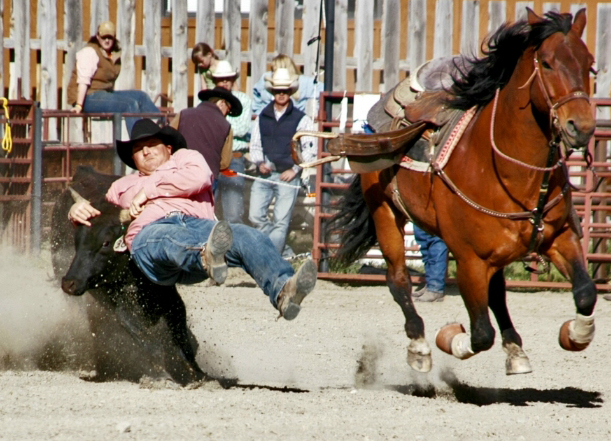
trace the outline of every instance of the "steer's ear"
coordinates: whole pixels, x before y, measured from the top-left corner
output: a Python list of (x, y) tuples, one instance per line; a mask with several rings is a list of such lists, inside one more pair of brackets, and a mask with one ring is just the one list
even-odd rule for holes
[(118, 253), (122, 253), (127, 251), (127, 247), (125, 242), (124, 239), (124, 235), (121, 235), (115, 242), (114, 247), (113, 245), (113, 250)]

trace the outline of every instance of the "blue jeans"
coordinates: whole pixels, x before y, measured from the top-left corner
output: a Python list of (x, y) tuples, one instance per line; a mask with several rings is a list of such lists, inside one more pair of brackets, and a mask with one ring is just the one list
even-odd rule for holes
[[(243, 223), (244, 205), (244, 196), (245, 178), (240, 176), (229, 177), (219, 174), (218, 179), (218, 190), (215, 194), (215, 200), (219, 202), (219, 195), (223, 214), (222, 218), (231, 223)], [(244, 156), (237, 158), (232, 158), (230, 165), (230, 169), (236, 172), (244, 173), (245, 169)]]
[(448, 248), (441, 238), (429, 234), (414, 224), (414, 235), (416, 240), (420, 247), (420, 251), (422, 255), (425, 271), (426, 286), (428, 290), (439, 293), (443, 293), (445, 286), (445, 276), (447, 268), (447, 264)]
[[(199, 283), (207, 279), (208, 275), (202, 264), (200, 251), (206, 242), (216, 221), (196, 218), (181, 214), (158, 220), (144, 227), (136, 236), (132, 244), (131, 255), (142, 272), (153, 282), (162, 285)], [(268, 238), (256, 229), (240, 224), (231, 225), (233, 236), (233, 245), (226, 254), (227, 265), (231, 267), (241, 267), (250, 275), (269, 298), (276, 308), (278, 295), (287, 281), (294, 273), (292, 266), (281, 258)]]
[[(266, 180), (269, 182), (254, 181), (251, 190), (251, 196), (249, 212), (249, 220), (253, 226), (268, 236), (280, 254), (283, 252), (294, 206), (296, 201), (299, 189), (273, 184), (276, 182), (284, 182), (279, 180), (281, 173), (273, 172)], [(273, 220), (268, 217), (268, 210), (270, 205), (275, 198), (273, 213)], [(298, 176), (291, 181), (286, 183), (287, 184), (298, 186), (300, 182), (300, 177)]]
[[(160, 113), (160, 111), (145, 92), (137, 90), (123, 90), (111, 92), (105, 91), (100, 91), (92, 93), (86, 96), (83, 108), (83, 112), (90, 113)], [(128, 133), (131, 134), (132, 129), (135, 122), (142, 118), (138, 117), (126, 117), (125, 121)]]

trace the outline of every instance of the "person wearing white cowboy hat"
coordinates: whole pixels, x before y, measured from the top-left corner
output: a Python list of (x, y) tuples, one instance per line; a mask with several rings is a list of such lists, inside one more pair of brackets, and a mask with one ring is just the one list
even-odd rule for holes
[[(293, 254), (291, 248), (286, 246), (286, 238), (300, 183), (301, 168), (293, 162), (291, 151), (291, 140), (296, 131), (314, 131), (313, 121), (296, 107), (290, 97), (298, 85), (296, 76), (290, 74), (287, 69), (279, 68), (272, 75), (267, 86), (275, 100), (267, 105), (253, 124), (250, 147), (251, 161), (256, 164), (259, 175), (265, 179), (255, 181), (251, 188), (251, 197), (249, 213), (249, 219), (253, 226), (269, 235), (277, 250), (287, 258)], [(301, 137), (300, 141), (302, 146), (304, 160), (308, 162), (315, 160), (317, 153), (317, 143), (314, 137)], [(268, 208), (275, 199), (273, 221), (268, 217)]]
[[(239, 77), (239, 72), (233, 68), (227, 60), (220, 60), (212, 74), (212, 79), (217, 87), (226, 89), (240, 101), (243, 110), (241, 115), (237, 116), (228, 115), (227, 120), (231, 126), (233, 133), (233, 140), (229, 170), (243, 174), (245, 170), (245, 161), (244, 154), (247, 153), (250, 139), (250, 133), (252, 125), (252, 102), (248, 95), (236, 89), (236, 81)], [(218, 186), (215, 192), (215, 199), (221, 202), (217, 206), (217, 216), (232, 223), (243, 223), (245, 178), (234, 173), (220, 173), (218, 177)]]
[[(117, 150), (121, 159), (129, 166), (134, 166), (138, 171), (115, 180), (105, 196), (107, 201), (129, 211), (132, 220), (124, 223), (127, 228), (124, 239), (132, 259), (145, 276), (155, 283), (162, 285), (199, 283), (210, 278), (218, 284), (225, 282), (228, 266), (239, 267), (255, 277), (257, 283), (286, 320), (293, 320), (299, 312), (302, 301), (314, 288), (317, 276), (316, 264), (310, 258), (295, 272), (290, 264), (283, 260), (267, 236), (251, 227), (215, 220), (212, 193), (212, 174), (202, 155), (197, 151), (188, 149), (182, 134), (170, 127), (160, 127), (150, 119), (143, 119), (136, 122), (129, 141), (117, 140)], [(92, 227), (90, 220), (102, 214), (85, 199), (72, 205), (68, 216), (71, 221)]]
[(271, 76), (277, 69), (282, 68), (288, 69), (289, 73), (298, 77), (298, 89), (292, 96), (294, 103), (299, 110), (307, 113), (309, 117), (314, 117), (316, 113), (309, 113), (314, 111), (320, 94), (323, 90), (323, 83), (319, 81), (317, 83), (314, 78), (300, 73), (293, 60), (287, 54), (278, 54), (272, 59), (271, 66), (271, 71), (265, 72), (255, 84), (253, 87), (253, 103), (252, 110), (255, 115), (259, 115), (263, 108), (273, 100), (273, 95), (265, 88), (266, 79), (270, 79)]
[(232, 156), (231, 150), (233, 139), (233, 134), (230, 123), (226, 119), (226, 115), (239, 116), (242, 112), (242, 106), (238, 98), (224, 88), (217, 87), (199, 91), (198, 96), (202, 101), (197, 107), (185, 109), (175, 116), (170, 125), (177, 130), (185, 137), (190, 148), (199, 151), (204, 157), (213, 173), (215, 184), (220, 171), (229, 167)]

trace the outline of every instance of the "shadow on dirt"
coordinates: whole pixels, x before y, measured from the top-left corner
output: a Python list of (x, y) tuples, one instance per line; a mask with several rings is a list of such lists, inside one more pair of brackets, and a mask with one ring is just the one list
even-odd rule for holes
[(410, 385), (390, 386), (386, 388), (403, 394), (428, 398), (445, 398), (452, 401), (480, 406), (505, 403), (515, 406), (527, 406), (531, 403), (553, 403), (564, 404), (568, 407), (585, 408), (597, 408), (602, 407), (603, 400), (600, 392), (587, 391), (573, 387), (567, 387), (560, 389), (553, 389), (541, 390), (532, 388), (518, 389), (475, 387), (460, 382), (449, 370), (441, 373), (441, 380), (449, 386), (450, 390), (438, 390), (434, 385)]

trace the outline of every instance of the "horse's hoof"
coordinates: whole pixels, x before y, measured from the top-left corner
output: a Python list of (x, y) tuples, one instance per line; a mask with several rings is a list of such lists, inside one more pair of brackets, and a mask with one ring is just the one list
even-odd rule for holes
[(514, 343), (502, 346), (508, 355), (506, 361), (506, 375), (524, 374), (532, 372), (532, 368), (530, 362), (528, 358), (521, 347)]
[(578, 343), (572, 340), (569, 336), (571, 323), (575, 320), (568, 320), (561, 326), (559, 336), (559, 343), (562, 348), (568, 351), (581, 351), (587, 348), (590, 342), (584, 343)]
[(466, 331), (462, 324), (458, 323), (451, 323), (440, 328), (437, 332), (435, 341), (438, 348), (444, 352), (448, 354), (453, 355), (452, 350), (452, 339), (458, 334), (462, 333), (466, 333)]
[(411, 341), (408, 347), (407, 361), (409, 366), (416, 371), (425, 373), (430, 372), (432, 365), (431, 349), (424, 338)]

